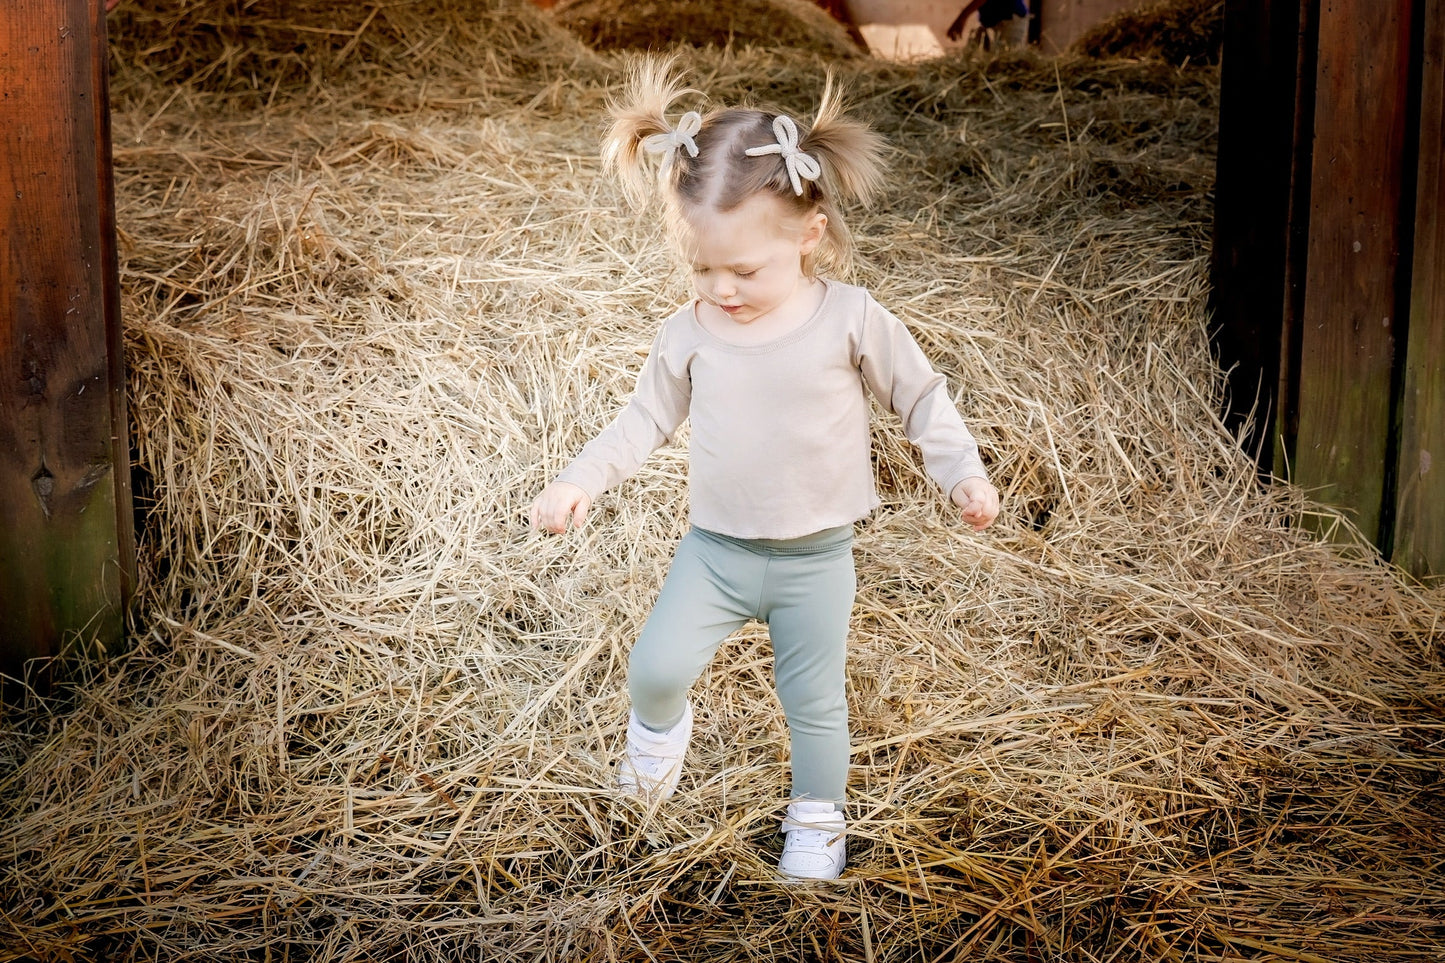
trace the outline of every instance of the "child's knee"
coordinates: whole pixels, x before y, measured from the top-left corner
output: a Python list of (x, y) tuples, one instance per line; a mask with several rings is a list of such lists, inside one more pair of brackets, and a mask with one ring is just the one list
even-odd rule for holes
[(629, 693), (634, 704), (669, 700), (685, 693), (693, 681), (691, 668), (673, 660), (639, 652), (635, 647), (629, 659), (628, 680)]

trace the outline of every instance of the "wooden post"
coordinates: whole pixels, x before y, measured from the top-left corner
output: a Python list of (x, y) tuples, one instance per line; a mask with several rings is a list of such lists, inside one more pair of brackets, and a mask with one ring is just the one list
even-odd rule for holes
[(1308, 181), (1295, 175), (1309, 166), (1314, 90), (1313, 23), (1317, 0), (1227, 0), (1225, 11), (1225, 51), (1222, 78), (1210, 311), (1214, 344), (1230, 380), (1226, 423), (1256, 457), (1262, 476), (1274, 470), (1278, 437), (1293, 430), (1289, 380), (1289, 338), (1297, 312), (1304, 264), (1303, 218), (1296, 216), (1308, 201)]
[(1426, 0), (1420, 19), (1423, 26), (1422, 67), (1420, 73), (1419, 156), (1415, 204), (1414, 250), (1407, 353), (1401, 398), (1401, 429), (1399, 451), (1399, 492), (1396, 508), (1394, 562), (1417, 576), (1445, 576), (1445, 216), (1441, 216), (1445, 201), (1445, 128), (1445, 0)]
[(134, 542), (113, 215), (104, 12), (101, 0), (7, 0), (0, 24), (0, 264), (0, 592), (0, 671), (17, 676), (29, 659), (57, 655), (70, 645), (114, 647), (123, 637), (125, 605), (134, 580)]
[(1406, 571), (1423, 576), (1445, 574), (1445, 326), (1445, 180), (1441, 157), (1445, 135), (1445, 0), (1227, 0), (1211, 308), (1215, 345), (1231, 380), (1226, 422), (1242, 434), (1253, 406), (1252, 433), (1244, 436), (1264, 475), (1286, 475), (1319, 500), (1350, 510), (1363, 534)]
[(1319, 17), (1319, 45), (1309, 216), (1309, 243), (1297, 378), (1300, 406), (1292, 478), (1322, 501), (1351, 510), (1363, 535), (1378, 543), (1388, 486), (1387, 471), (1396, 330), (1402, 225), (1403, 154), (1408, 123), (1411, 8), (1409, 0), (1382, 4), (1372, 0), (1322, 0)]

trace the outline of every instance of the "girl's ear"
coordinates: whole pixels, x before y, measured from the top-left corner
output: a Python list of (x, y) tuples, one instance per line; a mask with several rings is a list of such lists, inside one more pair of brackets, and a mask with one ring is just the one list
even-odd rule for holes
[(803, 230), (800, 242), (800, 254), (805, 256), (814, 252), (822, 241), (826, 233), (828, 218), (822, 211), (815, 211), (804, 222)]

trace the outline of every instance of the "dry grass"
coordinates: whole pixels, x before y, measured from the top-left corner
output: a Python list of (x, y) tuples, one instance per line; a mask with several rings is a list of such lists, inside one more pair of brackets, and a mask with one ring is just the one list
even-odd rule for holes
[[(628, 213), (595, 159), (603, 103), (621, 65), (581, 47), (528, 7), (498, 1), (377, 5), (170, 3), (119, 9), (114, 122), (131, 405), (143, 485), (142, 576), (133, 650), (96, 669), (52, 715), (38, 701), (0, 728), (0, 945), (40, 960), (576, 960), (1437, 961), (1443, 952), (1440, 591), (1410, 584), (1362, 547), (1318, 542), (1297, 524), (1304, 514), (1349, 527), (1287, 485), (1261, 487), (1217, 416), (1223, 380), (1209, 353), (1204, 306), (1217, 75), (1155, 64), (951, 60), (910, 67), (855, 61), (837, 67), (897, 152), (892, 195), (854, 222), (865, 248), (859, 278), (902, 315), (953, 382), (1004, 494), (1004, 517), (983, 537), (960, 530), (892, 422), (877, 422), (882, 509), (862, 528), (849, 696), (854, 723), (852, 867), (837, 886), (779, 886), (772, 869), (788, 769), (762, 629), (744, 630), (698, 686), (699, 733), (677, 801), (650, 815), (610, 800), (606, 787), (623, 731), (625, 658), (685, 523), (684, 451), (669, 447), (601, 504), (581, 537), (541, 538), (521, 521), (531, 497), (626, 397), (657, 318), (687, 293), (656, 218)], [(753, 90), (796, 112), (812, 107), (823, 63), (811, 54), (733, 50), (692, 54), (699, 86), (726, 100)]]
[(1219, 64), (1222, 52), (1224, 31), (1224, 0), (1155, 0), (1136, 9), (1118, 13), (1086, 31), (1074, 44), (1074, 49), (1085, 55), (1104, 58), (1117, 57), (1160, 59), (1173, 64)]
[(701, 0), (563, 0), (552, 10), (557, 22), (569, 29), (592, 48), (606, 50), (643, 50), (681, 45), (712, 47), (780, 46), (843, 58), (863, 55), (865, 49), (851, 38), (847, 28), (811, 0), (736, 0), (723, 4)]

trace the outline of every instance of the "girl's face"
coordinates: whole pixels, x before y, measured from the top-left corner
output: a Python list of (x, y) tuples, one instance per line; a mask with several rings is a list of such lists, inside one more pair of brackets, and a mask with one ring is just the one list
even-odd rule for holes
[(731, 322), (746, 325), (783, 311), (806, 287), (801, 260), (820, 244), (826, 225), (826, 216), (819, 211), (801, 219), (772, 194), (756, 194), (731, 211), (703, 210), (688, 218), (689, 236), (687, 246), (695, 289), (700, 299), (718, 308)]

